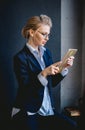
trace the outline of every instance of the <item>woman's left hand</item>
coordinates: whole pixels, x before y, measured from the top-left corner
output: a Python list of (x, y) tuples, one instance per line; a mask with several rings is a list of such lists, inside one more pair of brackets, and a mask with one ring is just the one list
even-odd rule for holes
[(70, 56), (67, 60), (66, 64), (65, 65), (66, 69), (68, 67), (71, 67), (73, 64), (74, 60), (74, 56)]

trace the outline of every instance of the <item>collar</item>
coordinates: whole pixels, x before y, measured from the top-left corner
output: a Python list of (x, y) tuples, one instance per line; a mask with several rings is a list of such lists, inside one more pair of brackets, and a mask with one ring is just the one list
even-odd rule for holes
[[(32, 53), (37, 53), (38, 55), (39, 52), (28, 43), (26, 43), (26, 45), (29, 49), (31, 52)], [(42, 56), (44, 53), (45, 50), (46, 52), (46, 48), (42, 46), (39, 46), (40, 53)]]

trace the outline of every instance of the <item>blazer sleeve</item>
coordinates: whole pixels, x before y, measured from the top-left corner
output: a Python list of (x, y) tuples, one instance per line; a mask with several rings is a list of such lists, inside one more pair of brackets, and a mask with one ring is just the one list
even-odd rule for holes
[(60, 83), (65, 77), (66, 76), (62, 76), (59, 72), (59, 74), (52, 76), (52, 86), (54, 87)]

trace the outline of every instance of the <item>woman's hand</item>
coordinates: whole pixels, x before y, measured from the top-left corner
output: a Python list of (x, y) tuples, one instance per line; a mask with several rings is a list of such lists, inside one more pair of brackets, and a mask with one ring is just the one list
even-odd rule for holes
[(53, 64), (43, 70), (41, 73), (44, 77), (47, 77), (49, 75), (54, 75), (59, 73), (59, 67), (57, 67), (57, 66)]
[(71, 67), (73, 64), (74, 60), (74, 56), (70, 56), (67, 60), (65, 66), (65, 68)]
[[(61, 61), (59, 62), (57, 62), (51, 65), (43, 70), (42, 70), (41, 74), (45, 77), (47, 77), (49, 75), (54, 75), (60, 73), (59, 67), (58, 66), (63, 62)], [(72, 66), (74, 61), (74, 57), (72, 56), (68, 58), (64, 66), (64, 68), (67, 68)]]

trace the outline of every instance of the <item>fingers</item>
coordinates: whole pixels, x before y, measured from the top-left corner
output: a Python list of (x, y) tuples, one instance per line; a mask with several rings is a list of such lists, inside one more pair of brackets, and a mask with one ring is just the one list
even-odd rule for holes
[(56, 67), (52, 65), (51, 68), (51, 75), (54, 75), (59, 73), (59, 67)]
[(67, 59), (67, 64), (68, 66), (72, 66), (74, 61), (74, 56), (72, 56)]
[(63, 61), (60, 61), (53, 64), (54, 67), (55, 65), (55, 67), (60, 65), (62, 62)]
[(41, 76), (42, 74), (45, 78), (46, 77), (49, 75), (54, 75), (59, 73), (59, 67), (56, 67), (52, 65), (50, 65), (50, 66), (46, 68), (43, 70), (42, 69)]
[(74, 60), (75, 57), (74, 56), (70, 56), (68, 59)]

